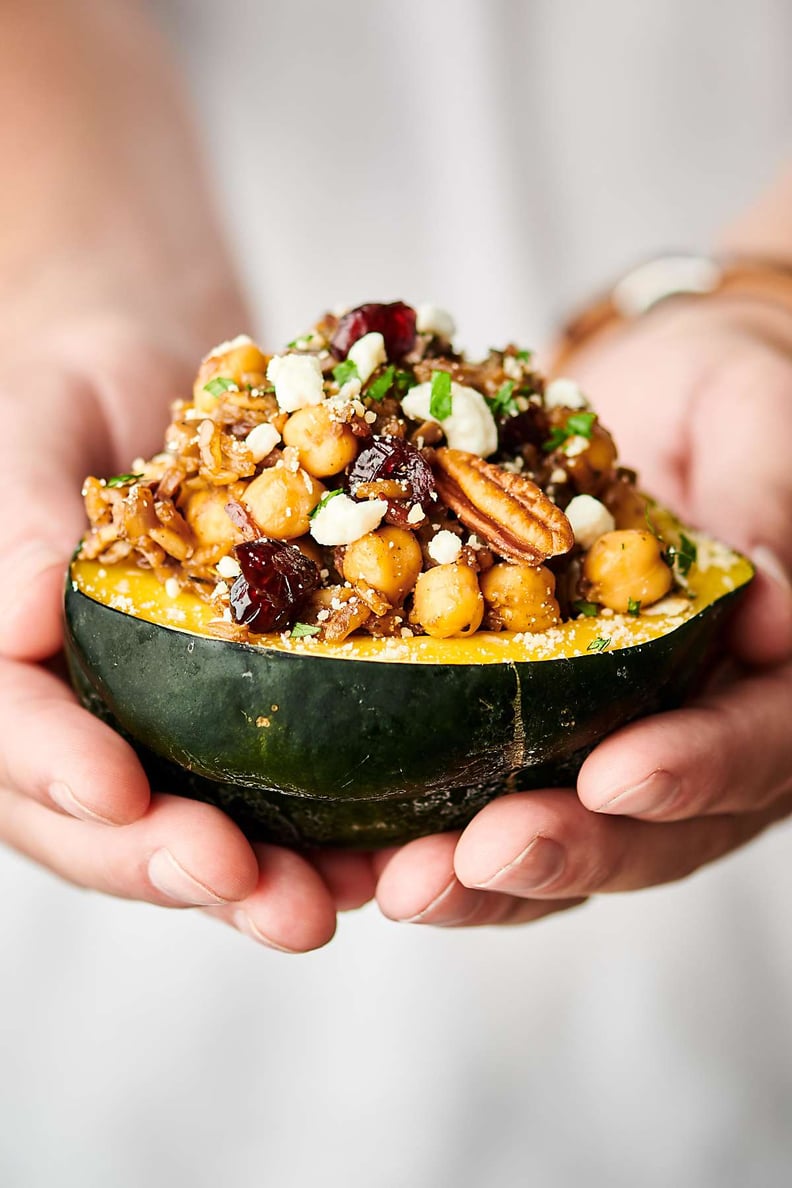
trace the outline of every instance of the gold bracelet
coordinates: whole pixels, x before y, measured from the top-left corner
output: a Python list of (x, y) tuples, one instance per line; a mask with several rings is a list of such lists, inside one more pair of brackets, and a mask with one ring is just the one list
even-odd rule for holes
[(563, 371), (572, 355), (590, 340), (604, 331), (635, 320), (670, 298), (679, 296), (694, 297), (725, 295), (758, 299), (792, 312), (792, 262), (774, 258), (731, 255), (708, 256), (679, 254), (655, 257), (630, 270), (604, 293), (571, 317), (563, 328), (555, 345), (550, 372), (556, 374)]

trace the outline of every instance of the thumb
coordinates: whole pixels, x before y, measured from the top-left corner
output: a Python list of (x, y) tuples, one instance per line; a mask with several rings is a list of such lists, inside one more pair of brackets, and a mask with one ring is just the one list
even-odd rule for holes
[(91, 427), (81, 423), (86, 418), (64, 400), (60, 417), (44, 411), (34, 424), (32, 416), (9, 418), (0, 445), (0, 565), (3, 575), (0, 585), (0, 653), (9, 658), (36, 661), (52, 655), (61, 647), (63, 588), (69, 560), (85, 523), (80, 492), (88, 461), (83, 443), (102, 436), (95, 416)]
[(10, 510), (0, 525), (0, 562), (5, 576), (0, 584), (0, 653), (11, 659), (41, 660), (55, 653), (62, 644), (62, 600), (67, 567), (84, 519), (78, 487), (64, 474), (50, 474), (37, 483), (34, 475), (24, 477), (5, 474), (0, 477), (0, 506)]

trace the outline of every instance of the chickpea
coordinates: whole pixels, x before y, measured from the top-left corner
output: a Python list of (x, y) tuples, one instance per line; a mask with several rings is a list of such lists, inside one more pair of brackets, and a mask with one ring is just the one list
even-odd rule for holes
[(197, 490), (189, 496), (184, 512), (185, 518), (200, 546), (224, 545), (227, 551), (240, 540), (240, 535), (225, 510), (230, 494), (227, 488), (221, 490), (215, 489)]
[(249, 484), (242, 500), (265, 535), (280, 540), (293, 540), (308, 533), (310, 513), (320, 500), (325, 488), (302, 469), (294, 471), (279, 465), (264, 471)]
[(323, 477), (339, 473), (356, 458), (358, 446), (357, 439), (348, 425), (332, 420), (329, 411), (322, 404), (301, 408), (290, 416), (282, 432), (284, 443), (299, 450), (301, 464), (308, 473), (317, 477)]
[(230, 379), (242, 389), (248, 382), (252, 386), (259, 386), (266, 383), (265, 375), (268, 363), (268, 358), (255, 343), (244, 339), (227, 350), (217, 353), (210, 353), (202, 362), (195, 380), (193, 392), (193, 400), (196, 408), (204, 412), (211, 412), (217, 405), (216, 397), (205, 390), (205, 385), (215, 378), (219, 377)]
[(494, 631), (503, 629), (520, 632), (540, 633), (560, 623), (560, 608), (555, 596), (555, 575), (545, 567), (533, 567), (521, 564), (497, 563), (480, 577), (481, 590), (486, 604), (486, 626)]
[(384, 526), (364, 536), (346, 548), (342, 564), (344, 578), (351, 583), (364, 582), (384, 596), (393, 606), (398, 605), (414, 587), (422, 566), (422, 555), (420, 546), (415, 536), (407, 530), (393, 526)]
[(437, 565), (419, 575), (415, 588), (413, 610), (410, 616), (410, 621), (421, 626), (433, 638), (470, 635), (476, 631), (481, 623), (484, 611), (484, 600), (480, 592), (476, 575), (470, 567), (462, 564)]
[(615, 445), (610, 433), (597, 423), (593, 423), (587, 446), (578, 454), (566, 455), (563, 464), (576, 491), (597, 496), (603, 488), (611, 474), (617, 456)]
[(585, 557), (583, 569), (587, 597), (623, 614), (628, 611), (631, 604), (639, 603), (644, 607), (653, 604), (669, 592), (673, 581), (672, 573), (662, 556), (662, 543), (648, 531), (626, 529), (606, 533), (595, 542)]

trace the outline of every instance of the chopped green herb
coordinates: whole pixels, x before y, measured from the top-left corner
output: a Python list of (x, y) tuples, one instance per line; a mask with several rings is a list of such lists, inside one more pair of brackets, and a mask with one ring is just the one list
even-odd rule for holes
[(641, 601), (629, 598), (628, 601), (627, 613), (634, 616), (639, 616), (641, 609)]
[(353, 378), (360, 378), (356, 364), (351, 360), (348, 359), (341, 362), (334, 367), (332, 373), (334, 378), (340, 387)]
[(451, 416), (452, 412), (451, 378), (450, 373), (443, 371), (434, 371), (432, 374), (430, 404), (430, 415), (441, 422)]
[(588, 617), (596, 617), (599, 613), (600, 605), (591, 601), (580, 599), (573, 603), (574, 608), (578, 613)]
[(412, 387), (416, 386), (417, 382), (415, 378), (411, 372), (404, 370), (398, 370), (395, 375), (395, 385), (400, 398), (404, 396)]
[(675, 564), (681, 576), (687, 576), (692, 564), (697, 560), (697, 546), (684, 533), (680, 533), (679, 538), (680, 542), (678, 546), (670, 545), (667, 550), (667, 560), (673, 565)]
[(494, 397), (487, 398), (487, 402), (494, 417), (515, 415), (518, 411), (516, 400), (512, 396), (515, 384), (513, 380), (507, 380), (499, 388)]
[(312, 519), (336, 496), (343, 494), (343, 489), (339, 488), (327, 492), (322, 496), (319, 502), (310, 514), (309, 518)]
[(298, 639), (319, 635), (321, 627), (300, 622), (296, 622), (293, 627), (290, 633), (291, 638)]
[(649, 504), (645, 505), (645, 520), (648, 528), (652, 535), (659, 540), (663, 540), (659, 532), (651, 518)]
[(577, 412), (568, 417), (566, 424), (566, 428), (570, 435), (581, 436), (587, 439), (591, 439), (593, 426), (596, 419), (596, 414), (589, 412)]
[(596, 419), (596, 414), (586, 412), (572, 413), (567, 419), (565, 425), (556, 426), (551, 430), (550, 437), (544, 442), (542, 447), (545, 452), (550, 452), (563, 446), (571, 437), (578, 436), (591, 440), (593, 425)]
[(551, 431), (549, 438), (543, 444), (542, 448), (544, 452), (551, 452), (561, 447), (568, 439), (570, 435), (564, 427), (559, 426), (555, 426)]
[(374, 401), (381, 401), (387, 394), (392, 387), (396, 370), (394, 366), (389, 366), (367, 389), (365, 393), (366, 397)]
[(586, 651), (593, 652), (602, 652), (607, 649), (611, 642), (611, 638), (602, 637), (598, 637), (589, 643)]
[(238, 385), (231, 379), (219, 376), (214, 378), (204, 385), (204, 390), (210, 393), (212, 396), (217, 397), (228, 391), (238, 391)]
[(516, 358), (522, 361), (527, 361), (531, 358), (533, 353), (531, 350), (522, 349), (517, 351)]
[(105, 486), (108, 488), (116, 488), (128, 485), (134, 482), (138, 481), (144, 477), (142, 473), (133, 473), (129, 474), (122, 474), (114, 476), (106, 480)]

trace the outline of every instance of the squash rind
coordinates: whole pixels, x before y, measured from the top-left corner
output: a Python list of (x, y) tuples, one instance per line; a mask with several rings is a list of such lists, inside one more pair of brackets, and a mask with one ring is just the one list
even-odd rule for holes
[(669, 633), (637, 646), (572, 658), (481, 665), (388, 663), (295, 654), (200, 636), (142, 620), (93, 600), (66, 582), (66, 651), (75, 688), (84, 704), (132, 741), (157, 788), (218, 804), (252, 837), (299, 846), (327, 845), (366, 848), (396, 844), (430, 833), (463, 827), (491, 798), (509, 791), (572, 785), (584, 758), (604, 736), (637, 717), (677, 707), (694, 693), (718, 655), (721, 628), (745, 587), (725, 594)]

